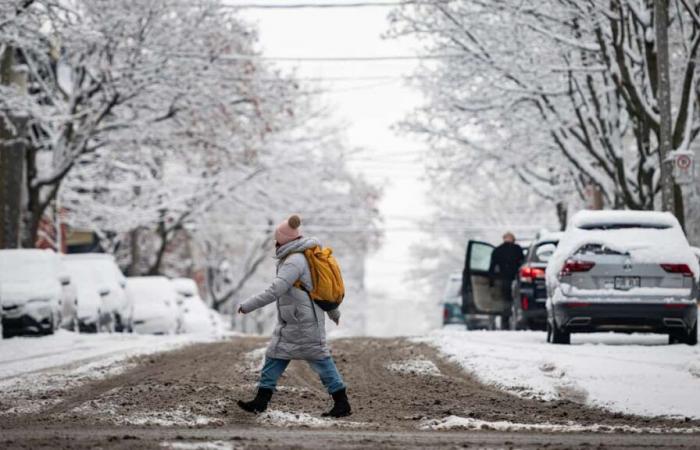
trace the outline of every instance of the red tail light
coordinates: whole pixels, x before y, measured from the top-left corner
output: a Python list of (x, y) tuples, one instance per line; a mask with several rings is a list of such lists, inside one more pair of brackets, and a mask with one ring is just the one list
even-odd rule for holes
[(445, 306), (443, 309), (443, 318), (444, 320), (448, 320), (450, 316), (450, 314), (448, 309), (449, 308)]
[(672, 264), (669, 263), (665, 264), (661, 264), (661, 266), (665, 271), (669, 273), (680, 274), (686, 277), (693, 277), (694, 275), (692, 271), (687, 264)]
[(594, 262), (574, 260), (567, 260), (562, 269), (559, 275), (570, 275), (571, 273), (582, 272), (587, 272), (591, 270), (595, 266)]
[(528, 283), (532, 283), (536, 279), (541, 279), (545, 278), (545, 270), (540, 268), (536, 268), (527, 266), (525, 266), (520, 269), (519, 275), (522, 282)]
[(529, 300), (527, 296), (526, 295), (522, 295), (521, 298), (521, 304), (522, 310), (528, 310), (529, 306)]

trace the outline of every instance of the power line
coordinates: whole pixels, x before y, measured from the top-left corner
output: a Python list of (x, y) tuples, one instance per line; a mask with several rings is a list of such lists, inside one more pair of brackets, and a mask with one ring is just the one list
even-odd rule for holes
[(365, 62), (388, 61), (409, 61), (432, 60), (459, 58), (465, 57), (463, 54), (437, 54), (415, 55), (389, 55), (367, 56), (340, 56), (302, 57), (268, 56), (252, 54), (232, 54), (212, 57), (205, 55), (189, 53), (174, 53), (169, 56), (188, 58), (209, 60), (213, 62), (217, 60), (224, 61), (261, 61), (284, 62)]
[(405, 0), (401, 1), (378, 1), (374, 2), (362, 1), (356, 1), (345, 3), (330, 2), (310, 3), (258, 3), (226, 4), (222, 4), (221, 7), (236, 9), (319, 9), (342, 8), (388, 7), (396, 7), (413, 4), (424, 3), (414, 0)]

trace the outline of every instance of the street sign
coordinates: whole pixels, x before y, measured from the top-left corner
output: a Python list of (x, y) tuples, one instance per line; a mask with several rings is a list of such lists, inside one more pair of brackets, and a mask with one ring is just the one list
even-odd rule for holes
[(677, 151), (672, 153), (674, 165), (673, 163), (674, 169), (673, 173), (676, 184), (689, 184), (693, 182), (695, 178), (695, 161), (693, 152), (685, 151)]

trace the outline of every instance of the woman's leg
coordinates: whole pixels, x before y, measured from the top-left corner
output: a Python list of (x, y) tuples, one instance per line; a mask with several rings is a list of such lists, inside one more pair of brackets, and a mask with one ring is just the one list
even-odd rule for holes
[(277, 382), (289, 363), (289, 360), (266, 358), (261, 374), (256, 397), (250, 401), (244, 401), (240, 400), (237, 402), (240, 408), (248, 412), (255, 413), (260, 413), (265, 411), (275, 389)]
[(286, 369), (290, 361), (288, 360), (272, 358), (266, 357), (264, 365), (262, 370), (258, 387), (274, 391), (276, 388), (278, 380)]
[(311, 367), (319, 376), (322, 382), (329, 394), (332, 394), (346, 388), (340, 373), (339, 373), (332, 357), (328, 357), (320, 360), (311, 360), (307, 361)]
[(347, 395), (345, 385), (341, 376), (336, 367), (333, 358), (329, 357), (321, 360), (307, 361), (310, 365), (319, 376), (322, 382), (333, 399), (334, 404), (331, 410), (322, 414), (322, 416), (339, 418), (348, 416), (352, 413), (350, 404)]

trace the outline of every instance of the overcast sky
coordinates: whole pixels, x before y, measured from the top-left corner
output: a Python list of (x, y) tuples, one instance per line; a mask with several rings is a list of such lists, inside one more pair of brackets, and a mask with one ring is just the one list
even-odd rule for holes
[[(372, 78), (361, 80), (327, 80), (322, 83), (329, 92), (323, 95), (321, 100), (330, 103), (335, 119), (344, 123), (348, 146), (363, 148), (363, 152), (353, 157), (352, 168), (374, 182), (386, 185), (381, 206), (385, 230), (384, 246), (371, 256), (368, 263), (366, 280), (371, 299), (393, 309), (400, 303), (405, 317), (392, 316), (396, 322), (391, 328), (395, 333), (419, 331), (427, 325), (410, 305), (420, 306), (424, 301), (419, 293), (413, 292), (404, 280), (406, 273), (414, 264), (409, 252), (409, 245), (424, 237), (417, 229), (417, 221), (427, 214), (424, 196), (426, 185), (421, 179), (423, 168), (420, 158), (425, 146), (414, 137), (401, 136), (392, 128), (422, 101), (420, 94), (405, 84), (402, 77), (413, 73), (416, 63), (413, 59), (400, 61), (304, 62), (277, 62), (279, 67), (291, 69), (295, 67), (299, 77), (344, 78)], [(269, 57), (354, 57), (414, 54), (414, 43), (381, 38), (387, 30), (388, 7), (366, 7), (362, 8), (304, 9), (244, 9), (244, 17), (258, 25), (262, 50)], [(256, 4), (301, 3), (293, 0), (255, 0)]]

